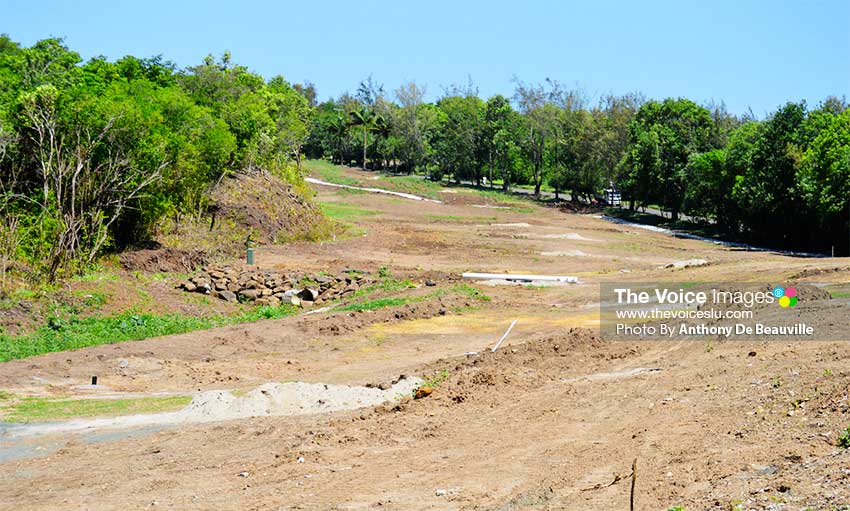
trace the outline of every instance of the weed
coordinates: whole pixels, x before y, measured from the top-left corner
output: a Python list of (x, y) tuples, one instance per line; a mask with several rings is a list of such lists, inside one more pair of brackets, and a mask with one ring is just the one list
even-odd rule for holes
[(847, 427), (837, 439), (837, 445), (841, 448), (846, 449), (850, 449), (850, 427)]
[(381, 266), (378, 270), (378, 276), (381, 278), (387, 278), (391, 277), (391, 274), (389, 270), (386, 266)]
[(782, 386), (782, 382), (781, 378), (777, 377), (771, 381), (771, 387), (774, 388), (779, 388)]
[(444, 369), (426, 378), (424, 382), (417, 386), (413, 389), (412, 393), (415, 397), (417, 390), (422, 387), (426, 387), (435, 388), (445, 382), (449, 378), (450, 374), (448, 370)]

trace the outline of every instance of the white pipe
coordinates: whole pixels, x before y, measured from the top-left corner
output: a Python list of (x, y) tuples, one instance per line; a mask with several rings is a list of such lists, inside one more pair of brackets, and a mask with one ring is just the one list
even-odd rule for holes
[(509, 274), (484, 273), (470, 272), (464, 272), (462, 275), (463, 278), (491, 280), (496, 279), (518, 281), (552, 281), (566, 283), (578, 283), (578, 277), (572, 276), (537, 275)]
[(495, 352), (508, 335), (511, 331), (512, 329), (518, 321), (518, 319), (515, 319), (508, 328), (500, 339), (496, 344), (491, 350), (491, 352)]
[(318, 179), (308, 177), (304, 180), (309, 183), (354, 190), (368, 191), (369, 192), (386, 194), (414, 200), (438, 203), (442, 203), (441, 201), (422, 197), (415, 195), (401, 192), (397, 192), (378, 188), (360, 187), (326, 182)]

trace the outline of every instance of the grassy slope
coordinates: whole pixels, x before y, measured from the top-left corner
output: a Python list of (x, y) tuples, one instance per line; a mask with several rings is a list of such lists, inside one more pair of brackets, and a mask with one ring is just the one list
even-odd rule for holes
[(149, 338), (266, 319), (275, 319), (294, 314), (298, 310), (290, 306), (275, 307), (263, 306), (254, 308), (235, 316), (197, 317), (176, 314), (162, 315), (146, 313), (140, 314), (130, 311), (112, 315), (81, 318), (73, 315), (66, 319), (51, 318), (47, 323), (32, 333), (18, 336), (0, 335), (0, 362), (28, 357), (51, 352), (63, 351), (98, 345)]

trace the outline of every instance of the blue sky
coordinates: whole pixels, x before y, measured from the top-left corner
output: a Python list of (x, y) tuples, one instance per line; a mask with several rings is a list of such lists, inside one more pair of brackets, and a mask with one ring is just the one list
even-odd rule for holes
[(0, 31), (27, 45), (47, 36), (60, 36), (85, 58), (101, 54), (114, 59), (129, 53), (141, 57), (160, 54), (182, 66), (196, 64), (207, 54), (231, 50), (234, 60), (265, 76), (281, 74), (291, 81), (313, 80), (322, 99), (355, 89), (359, 80), (371, 74), (390, 91), (410, 79), (427, 86), (429, 100), (440, 96), (443, 86), (473, 80), (483, 96), (513, 93), (512, 76), (531, 83), (550, 78), (582, 88), (589, 97), (639, 91), (652, 98), (685, 96), (699, 102), (724, 100), (731, 112), (742, 113), (749, 107), (760, 118), (788, 100), (806, 99), (813, 107), (829, 94), (850, 96), (850, 1), (745, 1), (542, 1), (364, 1), (235, 2), (141, 1), (38, 1), (0, 0)]

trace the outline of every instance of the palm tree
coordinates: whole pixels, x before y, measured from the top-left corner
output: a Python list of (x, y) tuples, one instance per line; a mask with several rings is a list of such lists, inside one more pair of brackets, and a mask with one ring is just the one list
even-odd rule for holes
[(371, 110), (365, 107), (361, 107), (352, 111), (351, 110), (349, 126), (361, 126), (363, 138), (363, 155), (362, 166), (363, 170), (366, 170), (367, 143), (367, 136), (368, 132), (374, 130), (375, 126), (375, 116)]
[(335, 116), (332, 121), (331, 128), (335, 137), (336, 145), (336, 151), (337, 163), (343, 163), (343, 147), (344, 143), (343, 142), (347, 135), (349, 127), (349, 123), (342, 109), (338, 109)]

